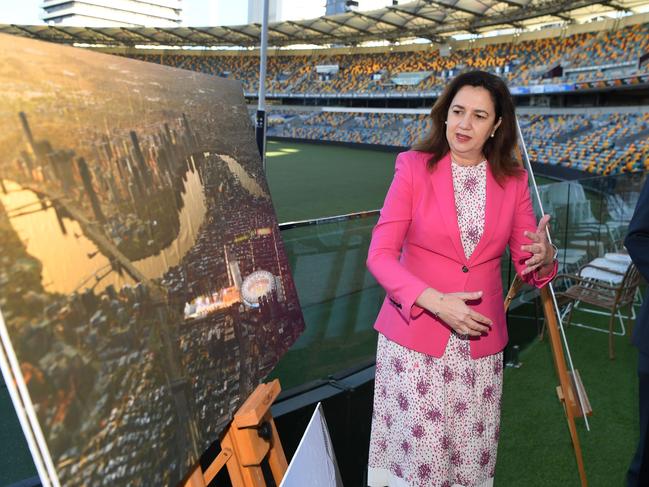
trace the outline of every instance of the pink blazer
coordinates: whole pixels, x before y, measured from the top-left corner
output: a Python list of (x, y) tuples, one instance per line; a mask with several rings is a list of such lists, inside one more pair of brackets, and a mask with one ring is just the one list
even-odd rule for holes
[[(509, 177), (501, 187), (487, 167), (485, 222), (483, 235), (470, 258), (466, 259), (461, 242), (454, 197), (450, 153), (439, 161), (432, 172), (425, 167), (428, 154), (411, 150), (397, 155), (395, 174), (373, 233), (367, 260), (367, 267), (388, 294), (375, 321), (375, 329), (402, 346), (437, 357), (443, 356), (452, 329), (431, 313), (416, 305), (415, 301), (428, 286), (444, 293), (483, 291), (482, 299), (466, 303), (494, 322), (487, 335), (470, 339), (471, 357), (477, 358), (497, 353), (505, 347), (508, 337), (503, 303), (504, 299), (501, 278), (501, 258), (508, 243), (518, 275), (525, 267), (524, 261), (533, 254), (520, 250), (521, 245), (530, 243), (523, 231), (536, 231), (537, 224), (529, 194), (526, 171), (521, 171), (521, 177)], [(557, 263), (551, 273), (542, 279), (534, 272), (523, 277), (524, 281), (540, 288), (556, 275)]]

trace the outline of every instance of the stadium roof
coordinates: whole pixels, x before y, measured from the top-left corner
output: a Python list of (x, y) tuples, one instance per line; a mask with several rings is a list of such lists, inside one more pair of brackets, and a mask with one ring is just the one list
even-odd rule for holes
[[(634, 14), (633, 8), (648, 5), (648, 1), (604, 0), (596, 1), (586, 0), (417, 0), (372, 11), (352, 11), (342, 14), (297, 21), (282, 21), (269, 24), (269, 45), (274, 47), (302, 44), (327, 45), (356, 45), (370, 41), (397, 41), (409, 38), (425, 38), (438, 43), (445, 43), (451, 35), (466, 33), (483, 33), (492, 30), (512, 27), (522, 29), (544, 22), (571, 22), (583, 15), (591, 16), (615, 10)], [(54, 25), (27, 25), (0, 24), (0, 32), (62, 43), (100, 44), (119, 47), (140, 45), (161, 46), (259, 46), (262, 25), (256, 23), (239, 26), (191, 27), (158, 28), (154, 27), (81, 27)]]

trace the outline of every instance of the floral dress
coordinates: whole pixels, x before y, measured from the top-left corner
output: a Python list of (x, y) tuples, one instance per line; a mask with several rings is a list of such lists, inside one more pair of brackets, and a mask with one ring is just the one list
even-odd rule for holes
[[(471, 359), (469, 342), (452, 333), (443, 356), (438, 358), (405, 348), (379, 334), (376, 363), (374, 402), (368, 469), (368, 484), (372, 487), (490, 487), (493, 483), (499, 433), (503, 362), (502, 352), (477, 359)], [(486, 196), (486, 160), (477, 165), (465, 167), (452, 163), (453, 181), (458, 222), (465, 255), (469, 258), (483, 234)]]

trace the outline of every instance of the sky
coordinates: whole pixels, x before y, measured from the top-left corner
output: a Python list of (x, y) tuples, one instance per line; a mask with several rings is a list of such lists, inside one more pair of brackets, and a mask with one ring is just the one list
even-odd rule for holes
[[(182, 0), (183, 12), (183, 25), (190, 25), (198, 27), (220, 25), (241, 25), (247, 23), (247, 0)], [(44, 23), (41, 18), (43, 0), (0, 0), (0, 23), (7, 23), (29, 25)], [(318, 17), (324, 15), (326, 0), (282, 0), (281, 13), (281, 20), (295, 20)], [(391, 0), (357, 0), (359, 4), (359, 10), (370, 10), (383, 7), (392, 4)]]

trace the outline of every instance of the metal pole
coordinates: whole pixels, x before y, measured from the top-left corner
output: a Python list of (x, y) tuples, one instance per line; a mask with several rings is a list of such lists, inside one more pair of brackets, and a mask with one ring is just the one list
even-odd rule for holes
[(266, 123), (265, 96), (266, 86), (265, 88), (267, 57), (268, 31), (268, 22), (269, 0), (263, 0), (262, 23), (260, 55), (260, 71), (259, 84), (258, 107), (256, 115), (256, 139), (262, 162), (262, 166), (265, 172), (266, 168), (265, 148), (266, 146)]

